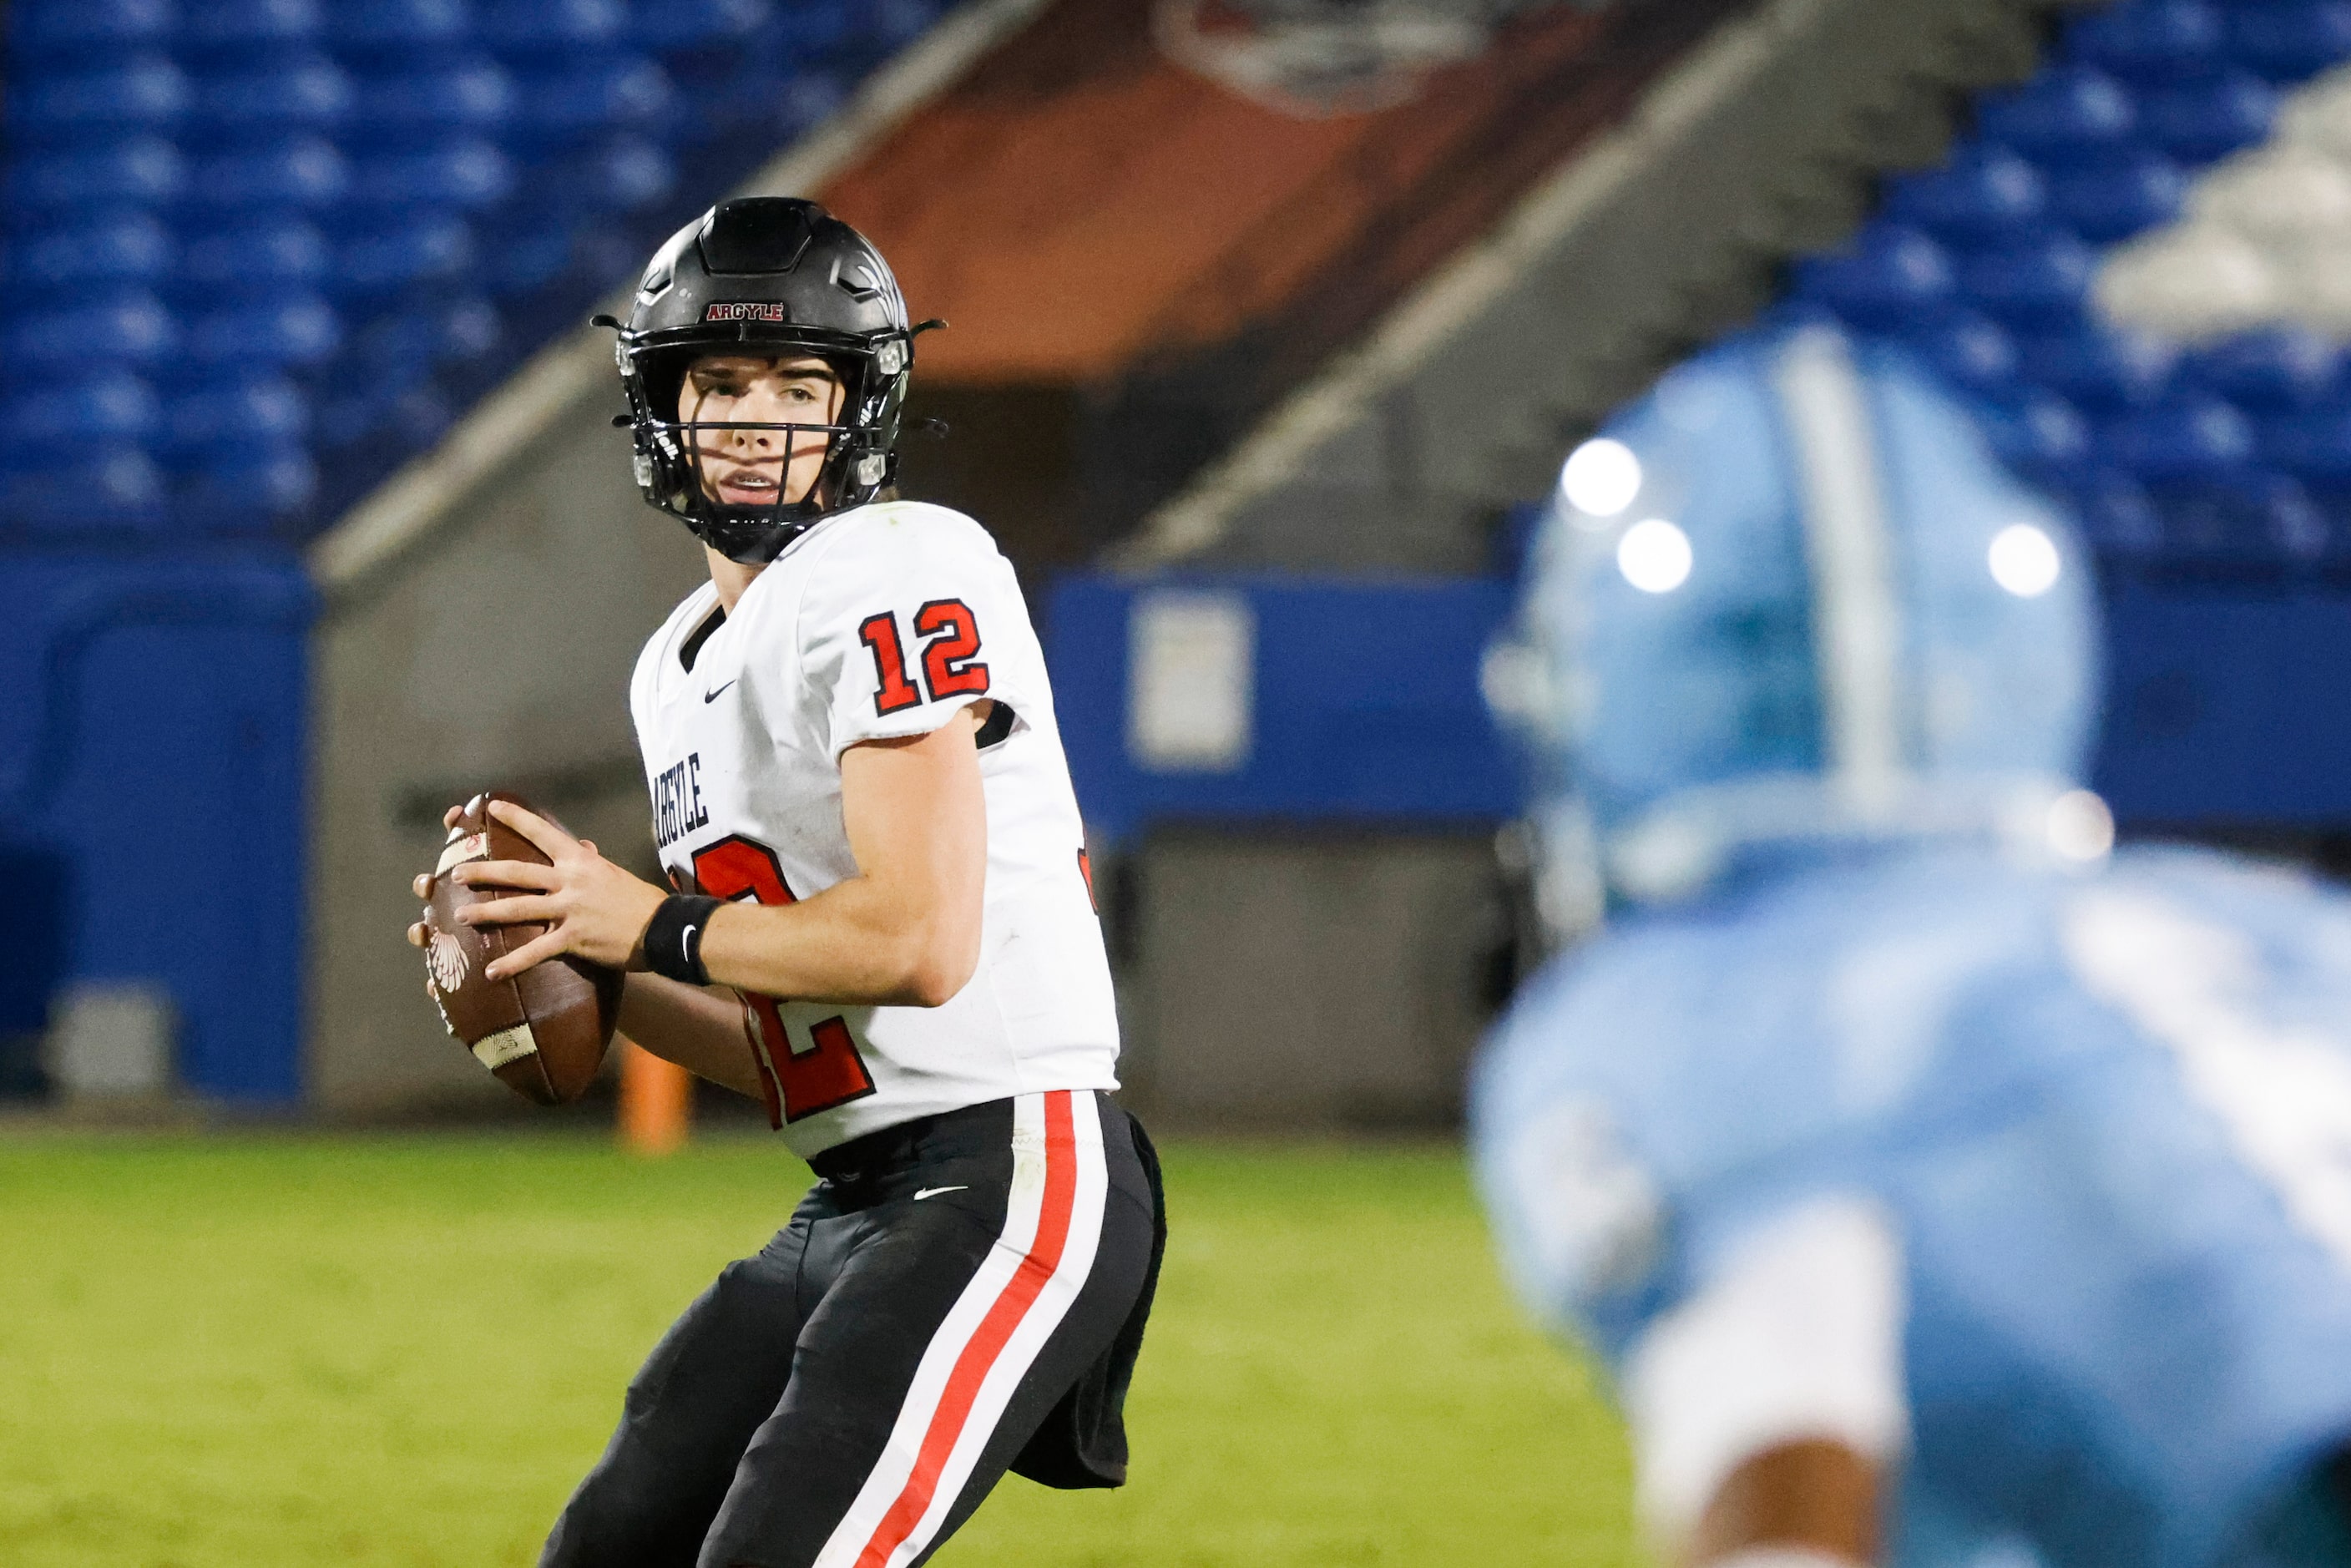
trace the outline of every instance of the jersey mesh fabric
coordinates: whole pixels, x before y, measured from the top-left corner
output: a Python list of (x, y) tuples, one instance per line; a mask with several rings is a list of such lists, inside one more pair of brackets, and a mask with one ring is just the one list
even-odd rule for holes
[(772, 1110), (794, 1152), (807, 1157), (849, 1138), (925, 1114), (1048, 1089), (1114, 1089), (1118, 1038), (1108, 966), (1081, 857), (1083, 840), (1043, 659), (1012, 569), (976, 521), (936, 506), (896, 501), (843, 513), (810, 529), (755, 579), (715, 631), (716, 589), (690, 594), (644, 647), (632, 682), (632, 709), (653, 799), (656, 843), (672, 876), (719, 896), (777, 903), (809, 898), (857, 873), (841, 817), (840, 755), (860, 742), (927, 733), (983, 697), (1016, 715), (1009, 735), (980, 754), (988, 840), (981, 955), (971, 982), (941, 1008), (852, 1007), (787, 1000), (748, 1011), (780, 1086)]
[(1890, 1217), (1906, 1260), (1905, 1377), (1914, 1431), (1896, 1561), (1954, 1563), (1988, 1541), (2024, 1542), (2053, 1568), (2199, 1568), (2241, 1551), (2313, 1465), (2351, 1432), (2351, 902), (2301, 880), (2199, 853), (2137, 852), (2092, 877), (2034, 873), (1984, 852), (1896, 852), (1735, 883), (1694, 905), (1634, 921), (1573, 955), (1529, 988), (1484, 1052), (1472, 1097), (1480, 1178), (1514, 1276), (1541, 1312), (1575, 1326), (1620, 1366), (1651, 1324), (1703, 1289), (1758, 1228), (1823, 1193), (1866, 1197)]

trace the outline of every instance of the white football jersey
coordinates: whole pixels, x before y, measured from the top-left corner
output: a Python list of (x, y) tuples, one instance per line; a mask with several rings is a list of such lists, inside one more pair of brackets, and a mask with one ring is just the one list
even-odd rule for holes
[(857, 742), (927, 733), (982, 697), (998, 705), (979, 735), (988, 843), (981, 957), (969, 983), (940, 1008), (865, 1007), (746, 997), (747, 1019), (774, 1123), (803, 1158), (866, 1132), (976, 1103), (1048, 1090), (1113, 1090), (1118, 1038), (1111, 980), (1043, 656), (1011, 567), (975, 520), (935, 505), (891, 501), (828, 517), (789, 545), (722, 617), (713, 585), (692, 593), (645, 646), (632, 679), (632, 710), (651, 790), (656, 846), (674, 882), (714, 896), (777, 904), (809, 897), (858, 873), (842, 822), (841, 755)]

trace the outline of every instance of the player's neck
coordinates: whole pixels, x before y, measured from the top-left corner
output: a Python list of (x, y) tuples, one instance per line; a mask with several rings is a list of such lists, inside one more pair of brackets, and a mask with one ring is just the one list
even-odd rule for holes
[(726, 613), (732, 615), (742, 594), (756, 577), (766, 569), (766, 563), (749, 564), (735, 561), (705, 545), (705, 549), (708, 569), (721, 605)]

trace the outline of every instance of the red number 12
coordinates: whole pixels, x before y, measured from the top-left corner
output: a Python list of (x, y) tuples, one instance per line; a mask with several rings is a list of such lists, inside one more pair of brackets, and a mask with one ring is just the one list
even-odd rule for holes
[[(831, 1018), (812, 1025), (809, 1050), (795, 1050), (773, 998), (745, 992), (742, 998), (758, 1025), (754, 1052), (772, 1124), (780, 1126), (874, 1093), (876, 1088), (842, 1017)], [(786, 884), (772, 850), (737, 834), (698, 851), (694, 857), (695, 882), (704, 894), (731, 900), (749, 895), (761, 904), (778, 905), (797, 902)]]
[[(925, 602), (914, 616), (914, 634), (928, 641), (924, 648), (923, 674), (932, 701), (967, 693), (984, 695), (991, 686), (988, 665), (977, 659), (982, 644), (973, 612), (961, 600), (946, 599)], [(874, 703), (876, 715), (885, 716), (922, 703), (925, 696), (910, 677), (894, 613), (882, 612), (860, 622), (858, 634), (873, 656), (878, 684)]]

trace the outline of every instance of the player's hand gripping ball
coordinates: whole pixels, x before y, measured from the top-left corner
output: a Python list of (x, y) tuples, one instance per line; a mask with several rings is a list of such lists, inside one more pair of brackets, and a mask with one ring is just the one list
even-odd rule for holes
[(549, 929), (545, 924), (475, 925), (459, 920), (459, 910), (522, 891), (466, 883), (451, 875), (462, 865), (488, 860), (550, 865), (549, 856), (487, 810), (491, 800), (505, 800), (544, 817), (511, 793), (494, 791), (471, 799), (453, 813), (447, 839), (424, 894), (428, 900), (421, 920), (428, 988), (449, 1031), (507, 1085), (537, 1103), (553, 1105), (576, 1100), (595, 1077), (615, 1030), (624, 977), (622, 971), (564, 953), (504, 978), (491, 979), (484, 972), (493, 961), (524, 947)]

